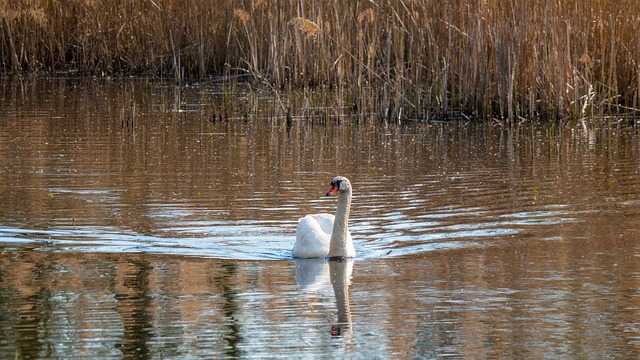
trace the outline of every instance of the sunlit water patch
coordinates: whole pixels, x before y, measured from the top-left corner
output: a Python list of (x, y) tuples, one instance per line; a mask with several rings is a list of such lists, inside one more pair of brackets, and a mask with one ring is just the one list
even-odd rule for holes
[[(291, 250), (295, 237), (295, 220), (284, 223), (279, 220), (207, 220), (192, 209), (179, 209), (173, 206), (158, 206), (157, 211), (149, 213), (155, 220), (164, 225), (147, 234), (138, 233), (134, 231), (101, 226), (66, 228), (32, 229), (12, 227), (0, 227), (0, 242), (6, 245), (27, 247), (39, 251), (61, 251), (164, 254), (240, 260), (278, 260), (291, 258)], [(353, 218), (350, 227), (360, 259), (416, 255), (423, 252), (477, 246), (492, 246), (498, 242), (514, 239), (532, 226), (554, 226), (578, 221), (577, 214), (566, 210), (558, 211), (550, 210), (494, 215), (475, 208), (459, 212), (440, 212), (448, 216), (422, 216), (414, 218), (400, 211), (393, 212), (370, 218)]]
[(217, 226), (213, 232), (210, 227), (204, 227), (197, 232), (199, 236), (167, 237), (138, 234), (131, 232), (120, 232), (116, 229), (101, 228), (46, 230), (34, 230), (4, 227), (0, 228), (0, 242), (8, 246), (19, 246), (38, 251), (58, 251), (108, 253), (137, 253), (194, 256), (208, 258), (247, 260), (265, 260), (290, 258), (291, 239), (284, 236), (274, 228), (257, 225), (229, 225)]

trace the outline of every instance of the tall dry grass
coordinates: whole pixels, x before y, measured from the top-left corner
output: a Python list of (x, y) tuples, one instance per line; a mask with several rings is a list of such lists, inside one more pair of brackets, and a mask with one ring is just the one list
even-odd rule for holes
[(640, 0), (448, 0), (388, 0), (366, 1), (310, 0), (237, 1), (185, 0), (103, 0), (34, 0), (29, 2), (0, 0), (0, 71), (3, 76), (61, 72), (93, 75), (114, 74), (169, 76), (179, 82), (215, 77), (231, 81), (249, 77), (286, 97), (294, 89), (323, 86), (339, 92), (346, 103), (360, 111), (375, 112), (391, 118), (418, 117), (457, 113), (480, 117), (493, 116), (508, 119), (578, 117), (634, 112), (639, 107), (640, 75)]

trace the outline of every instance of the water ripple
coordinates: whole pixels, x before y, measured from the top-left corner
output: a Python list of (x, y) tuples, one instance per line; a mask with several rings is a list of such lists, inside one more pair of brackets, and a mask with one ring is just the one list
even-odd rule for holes
[[(0, 242), (6, 246), (23, 247), (41, 251), (61, 251), (107, 253), (143, 253), (243, 260), (279, 260), (291, 258), (291, 248), (295, 239), (295, 221), (267, 220), (245, 220), (237, 221), (192, 219), (192, 212), (173, 209), (164, 209), (156, 214), (157, 218), (166, 221), (165, 225), (149, 235), (115, 227), (89, 226), (74, 228), (31, 229), (5, 226), (0, 228)], [(479, 246), (490, 246), (498, 240), (510, 238), (534, 226), (542, 227), (581, 221), (578, 213), (562, 207), (549, 207), (544, 209), (506, 214), (494, 214), (481, 208), (451, 209), (436, 209), (441, 212), (411, 216), (400, 211), (394, 211), (365, 218), (352, 218), (350, 227), (360, 259), (415, 255), (423, 252)]]

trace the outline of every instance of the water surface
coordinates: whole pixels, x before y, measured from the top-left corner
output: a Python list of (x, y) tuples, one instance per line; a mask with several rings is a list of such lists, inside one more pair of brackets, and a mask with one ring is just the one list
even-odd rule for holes
[[(524, 358), (634, 358), (640, 356), (640, 148), (635, 121), (593, 120), (572, 123), (418, 122), (388, 125), (368, 116), (346, 114), (343, 107), (304, 110), (321, 116), (294, 116), (292, 121), (274, 116), (275, 98), (243, 91), (230, 101), (212, 87), (175, 88), (143, 80), (46, 80), (1, 83), (0, 110), (0, 358), (217, 358), (240, 357), (463, 358), (509, 357)], [(359, 257), (345, 264), (291, 259), (297, 219), (306, 213), (334, 211), (335, 199), (323, 196), (336, 173), (350, 178), (355, 188), (350, 225)]]

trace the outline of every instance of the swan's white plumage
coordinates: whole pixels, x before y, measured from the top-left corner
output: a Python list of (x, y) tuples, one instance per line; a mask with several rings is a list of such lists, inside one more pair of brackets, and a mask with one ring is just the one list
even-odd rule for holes
[(293, 256), (297, 258), (323, 258), (338, 259), (351, 258), (355, 257), (355, 251), (350, 233), (348, 230), (348, 223), (352, 194), (352, 189), (350, 181), (346, 178), (341, 176), (336, 176), (331, 182), (331, 188), (327, 191), (326, 196), (337, 195), (336, 215), (324, 214), (307, 215), (299, 220), (296, 232), (296, 241), (293, 247)]
[[(293, 248), (293, 256), (297, 258), (318, 258), (327, 257), (329, 252), (331, 238), (334, 224), (335, 216), (330, 214), (311, 214), (299, 219), (296, 231), (296, 241)], [(347, 231), (346, 243), (347, 247), (346, 252), (346, 257), (355, 257), (355, 249), (353, 245), (351, 234)]]

